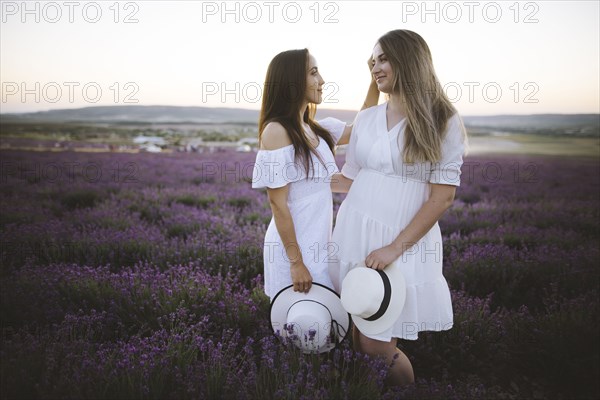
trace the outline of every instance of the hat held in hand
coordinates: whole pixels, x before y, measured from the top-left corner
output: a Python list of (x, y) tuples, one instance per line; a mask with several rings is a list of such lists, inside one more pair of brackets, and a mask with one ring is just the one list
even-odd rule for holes
[(343, 308), (339, 297), (334, 291), (323, 285), (313, 282), (309, 293), (295, 292), (292, 285), (288, 286), (280, 291), (272, 300), (270, 314), (270, 321), (274, 333), (290, 340), (305, 353), (323, 353), (331, 350), (348, 335), (350, 323), (350, 316)]
[(345, 310), (350, 314), (355, 325), (362, 333), (375, 335), (384, 332), (393, 326), (403, 309), (406, 296), (406, 286), (404, 277), (395, 262), (387, 266), (382, 271), (366, 267), (363, 261), (360, 264), (349, 271), (342, 282), (341, 295), (341, 303)]

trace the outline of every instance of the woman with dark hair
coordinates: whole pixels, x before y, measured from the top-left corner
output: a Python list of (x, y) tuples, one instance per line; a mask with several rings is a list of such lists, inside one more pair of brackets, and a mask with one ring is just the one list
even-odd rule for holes
[[(442, 239), (438, 221), (452, 203), (458, 186), (466, 143), (466, 134), (461, 118), (445, 94), (435, 73), (430, 50), (421, 36), (409, 30), (393, 30), (381, 37), (372, 51), (372, 74), (380, 91), (388, 95), (387, 102), (360, 112), (356, 117), (342, 172), (335, 177), (339, 182), (335, 191), (349, 191), (339, 210), (332, 238), (339, 248), (330, 270), (332, 281), (339, 293), (344, 278), (351, 269), (361, 266), (378, 270), (399, 268), (405, 280), (405, 302), (399, 317), (380, 332), (361, 332), (355, 327), (353, 338), (355, 349), (373, 355), (385, 355), (389, 361), (388, 383), (396, 385), (415, 382), (412, 366), (406, 355), (396, 347), (398, 339), (416, 340), (420, 331), (444, 331), (453, 326), (453, 312), (449, 288), (442, 272)], [(342, 299), (350, 294), (341, 292)]]
[[(338, 171), (333, 155), (335, 145), (348, 143), (352, 126), (333, 118), (327, 118), (318, 122), (313, 119), (316, 112), (316, 105), (322, 102), (322, 88), (324, 83), (314, 57), (305, 49), (281, 52), (271, 61), (266, 75), (259, 124), (259, 137), (260, 149), (257, 154), (252, 183), (252, 188), (266, 188), (273, 216), (266, 232), (264, 244), (264, 270), (265, 292), (272, 299), (283, 288), (293, 284), (294, 291), (308, 293), (314, 281), (333, 289), (327, 266), (333, 215), (333, 206), (331, 188), (331, 176)], [(373, 80), (364, 105), (376, 105), (379, 93)]]

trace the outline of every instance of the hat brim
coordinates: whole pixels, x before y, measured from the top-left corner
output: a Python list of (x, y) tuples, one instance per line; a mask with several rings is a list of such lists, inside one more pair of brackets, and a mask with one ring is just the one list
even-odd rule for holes
[[(343, 337), (338, 337), (338, 342), (341, 342), (348, 336), (350, 328), (350, 315), (346, 312), (341, 303), (339, 295), (331, 289), (319, 283), (313, 282), (311, 288), (308, 293), (296, 292), (293, 289), (293, 285), (289, 285), (278, 292), (274, 297), (270, 306), (270, 323), (274, 334), (278, 335), (282, 335), (284, 325), (287, 321), (287, 314), (290, 307), (295, 303), (301, 300), (312, 299), (324, 304), (329, 310), (333, 320), (337, 322), (343, 331)], [(330, 344), (319, 349), (319, 353), (327, 352), (336, 347), (336, 341), (332, 340)], [(336, 334), (339, 330), (335, 330)]]
[[(390, 303), (385, 313), (377, 320), (371, 321), (366, 320), (356, 315), (352, 315), (352, 320), (361, 333), (372, 335), (376, 335), (384, 332), (394, 325), (403, 310), (406, 298), (406, 284), (405, 279), (396, 262), (394, 262), (382, 270), (387, 274), (389, 279), (392, 284), (392, 290), (390, 299)], [(369, 268), (363, 265), (355, 268)]]

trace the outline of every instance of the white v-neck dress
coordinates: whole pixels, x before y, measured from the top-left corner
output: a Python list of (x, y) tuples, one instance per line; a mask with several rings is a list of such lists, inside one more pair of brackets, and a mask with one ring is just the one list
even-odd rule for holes
[[(354, 181), (349, 192), (339, 208), (332, 239), (337, 248), (332, 255), (334, 262), (330, 264), (330, 276), (338, 294), (344, 276), (372, 251), (390, 244), (409, 223), (430, 195), (430, 183), (445, 184), (458, 186), (460, 182), (460, 170), (464, 148), (460, 119), (457, 113), (449, 120), (445, 138), (442, 145), (442, 160), (438, 163), (406, 164), (402, 162), (400, 146), (404, 144), (405, 118), (388, 132), (386, 118), (386, 103), (361, 111), (355, 120), (342, 174)], [(395, 261), (404, 275), (407, 287), (405, 305), (402, 312), (393, 327), (377, 335), (365, 335), (376, 340), (388, 341), (393, 337), (413, 340), (417, 339), (419, 330), (438, 331), (450, 329), (453, 324), (453, 312), (449, 288), (442, 272), (442, 236), (437, 222), (421, 240)]]
[[(253, 172), (252, 188), (278, 188), (289, 184), (288, 204), (294, 225), (296, 236), (304, 262), (311, 274), (313, 281), (334, 289), (328, 271), (328, 247), (331, 241), (333, 214), (333, 205), (331, 187), (331, 176), (339, 171), (333, 155), (326, 142), (320, 139), (316, 149), (324, 163), (313, 154), (311, 156), (314, 166), (307, 181), (307, 173), (300, 160), (295, 160), (295, 152), (292, 144), (275, 150), (258, 150)], [(272, 299), (283, 288), (292, 284), (289, 260), (272, 216), (265, 235), (263, 251), (264, 265), (264, 291)], [(335, 143), (339, 140), (346, 126), (345, 122), (329, 117), (317, 122), (331, 133)]]

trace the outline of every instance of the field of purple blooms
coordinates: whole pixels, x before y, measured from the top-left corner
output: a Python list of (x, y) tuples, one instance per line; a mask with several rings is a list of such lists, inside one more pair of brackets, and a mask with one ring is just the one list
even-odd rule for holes
[[(1, 151), (0, 191), (1, 291), (1, 399), (127, 399), (131, 398), (168, 399), (233, 398), (248, 399), (445, 399), (596, 398), (600, 397), (599, 299), (600, 179), (598, 159), (522, 156), (469, 156), (464, 161), (462, 181), (454, 204), (440, 222), (444, 240), (444, 274), (451, 289), (455, 326), (446, 332), (421, 332), (417, 341), (400, 341), (414, 367), (416, 384), (400, 389), (383, 389), (385, 366), (380, 360), (354, 353), (347, 341), (330, 354), (303, 356), (271, 335), (268, 323), (269, 302), (262, 289), (262, 241), (271, 214), (265, 191), (250, 189), (255, 153), (155, 154)], [(336, 210), (344, 195), (335, 195)]]

